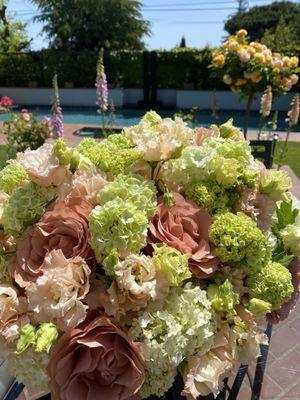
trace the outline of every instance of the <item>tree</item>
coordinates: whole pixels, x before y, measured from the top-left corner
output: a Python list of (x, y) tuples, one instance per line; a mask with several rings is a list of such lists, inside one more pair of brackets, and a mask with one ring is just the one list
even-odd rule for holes
[(0, 53), (13, 52), (19, 52), (23, 50), (28, 49), (30, 42), (26, 36), (25, 31), (26, 25), (20, 22), (14, 20), (13, 16), (7, 14), (7, 8), (5, 2), (0, 2)]
[(140, 9), (142, 4), (137, 0), (33, 0), (38, 6), (41, 13), (36, 19), (45, 23), (44, 31), (48, 36), (50, 40), (50, 47), (64, 50), (69, 49), (77, 51), (84, 50), (93, 51), (97, 51), (101, 48), (114, 50), (115, 49), (144, 49), (144, 44), (141, 37), (150, 34), (149, 27), (149, 22), (143, 20)]
[(187, 47), (186, 44), (186, 40), (184, 36), (182, 36), (179, 46), (181, 48), (186, 48)]
[(249, 1), (247, 0), (238, 0), (238, 10), (239, 14), (241, 12), (245, 12), (247, 10), (249, 3)]
[(228, 33), (233, 34), (238, 30), (243, 28), (247, 30), (250, 38), (253, 40), (261, 39), (267, 29), (273, 34), (282, 16), (285, 24), (291, 24), (295, 29), (298, 41), (300, 38), (300, 4), (286, 1), (288, 2), (275, 2), (271, 4), (262, 6), (255, 6), (245, 12), (238, 12), (227, 20), (225, 24), (225, 29)]
[(294, 26), (290, 23), (286, 24), (282, 16), (273, 34), (270, 29), (266, 30), (262, 38), (262, 43), (269, 47), (274, 51), (293, 52), (296, 48), (300, 48), (300, 44), (297, 38), (296, 30)]

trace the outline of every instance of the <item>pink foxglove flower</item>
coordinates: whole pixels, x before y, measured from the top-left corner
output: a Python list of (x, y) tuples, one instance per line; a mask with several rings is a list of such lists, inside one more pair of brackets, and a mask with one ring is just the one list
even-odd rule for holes
[(97, 65), (97, 73), (96, 84), (95, 84), (97, 91), (97, 103), (95, 103), (99, 106), (98, 113), (102, 114), (108, 110), (108, 91), (107, 80), (104, 67), (103, 58), (103, 49), (101, 49)]
[(65, 136), (64, 135), (63, 117), (62, 110), (60, 104), (59, 94), (58, 89), (57, 75), (55, 75), (53, 79), (54, 95), (52, 109), (51, 127), (52, 129), (54, 139)]

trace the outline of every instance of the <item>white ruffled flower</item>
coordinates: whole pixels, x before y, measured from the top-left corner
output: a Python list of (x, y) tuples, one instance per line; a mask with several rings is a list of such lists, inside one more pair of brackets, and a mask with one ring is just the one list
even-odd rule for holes
[(11, 161), (18, 164), (22, 166), (27, 172), (30, 179), (37, 184), (41, 186), (47, 187), (52, 185), (57, 186), (63, 183), (68, 170), (66, 166), (59, 164), (59, 160), (52, 152), (53, 145), (46, 143), (40, 147), (36, 150), (32, 150), (28, 149), (22, 153), (18, 153), (16, 160)]
[(90, 269), (81, 257), (75, 257), (71, 259), (66, 259), (61, 250), (52, 250), (46, 257), (44, 262), (43, 275), (38, 278), (36, 282), (29, 284), (26, 289), (26, 293), (28, 298), (29, 307), (34, 313), (34, 317), (37, 322), (54, 322), (63, 331), (76, 326), (85, 319), (87, 306), (84, 305), (80, 300), (84, 299), (89, 290), (89, 283)]
[(139, 124), (131, 128), (125, 128), (125, 134), (134, 146), (135, 145), (145, 161), (159, 161), (168, 159), (179, 149), (188, 144), (193, 135), (193, 130), (189, 128), (181, 118), (175, 117), (175, 121), (170, 118), (157, 120), (153, 118), (153, 112), (151, 112), (151, 118), (149, 118), (148, 112)]
[(28, 348), (27, 350), (18, 355), (16, 354), (11, 354), (8, 360), (8, 368), (10, 373), (15, 376), (18, 381), (21, 382), (30, 388), (35, 390), (48, 391), (49, 378), (46, 371), (47, 366), (49, 362), (49, 356), (46, 352), (42, 352), (38, 353), (32, 348)]
[(251, 56), (247, 50), (246, 49), (242, 49), (238, 51), (238, 54), (240, 61), (244, 63), (249, 61), (251, 57)]
[(98, 192), (103, 189), (107, 182), (105, 173), (99, 170), (94, 166), (93, 166), (88, 169), (81, 170), (77, 170), (73, 176), (71, 185), (70, 192), (67, 197), (75, 197), (79, 196), (85, 199), (94, 205), (98, 204), (97, 203), (96, 198)]

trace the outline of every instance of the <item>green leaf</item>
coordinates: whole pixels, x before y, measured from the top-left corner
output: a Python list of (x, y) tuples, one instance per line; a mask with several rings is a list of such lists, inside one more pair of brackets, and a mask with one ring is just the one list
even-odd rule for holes
[(283, 201), (277, 209), (276, 211), (278, 220), (277, 224), (275, 225), (275, 229), (281, 230), (285, 228), (287, 225), (294, 224), (296, 218), (299, 213), (300, 210), (296, 209), (293, 210), (292, 203), (292, 201), (289, 202)]
[(277, 262), (286, 267), (288, 267), (294, 258), (295, 256), (284, 251), (280, 252), (276, 253), (274, 253), (272, 259), (275, 262)]

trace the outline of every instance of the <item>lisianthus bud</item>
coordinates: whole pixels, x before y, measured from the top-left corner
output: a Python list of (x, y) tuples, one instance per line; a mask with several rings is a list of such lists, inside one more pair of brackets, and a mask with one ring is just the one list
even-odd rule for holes
[(31, 346), (35, 346), (36, 342), (36, 337), (37, 327), (33, 325), (29, 324), (24, 324), (20, 330), (20, 335), (17, 344), (16, 353), (19, 354), (23, 353), (25, 350)]
[(36, 333), (36, 345), (35, 350), (38, 352), (45, 352), (49, 353), (50, 350), (53, 344), (54, 344), (58, 337), (58, 331), (57, 326), (53, 323), (42, 323)]

